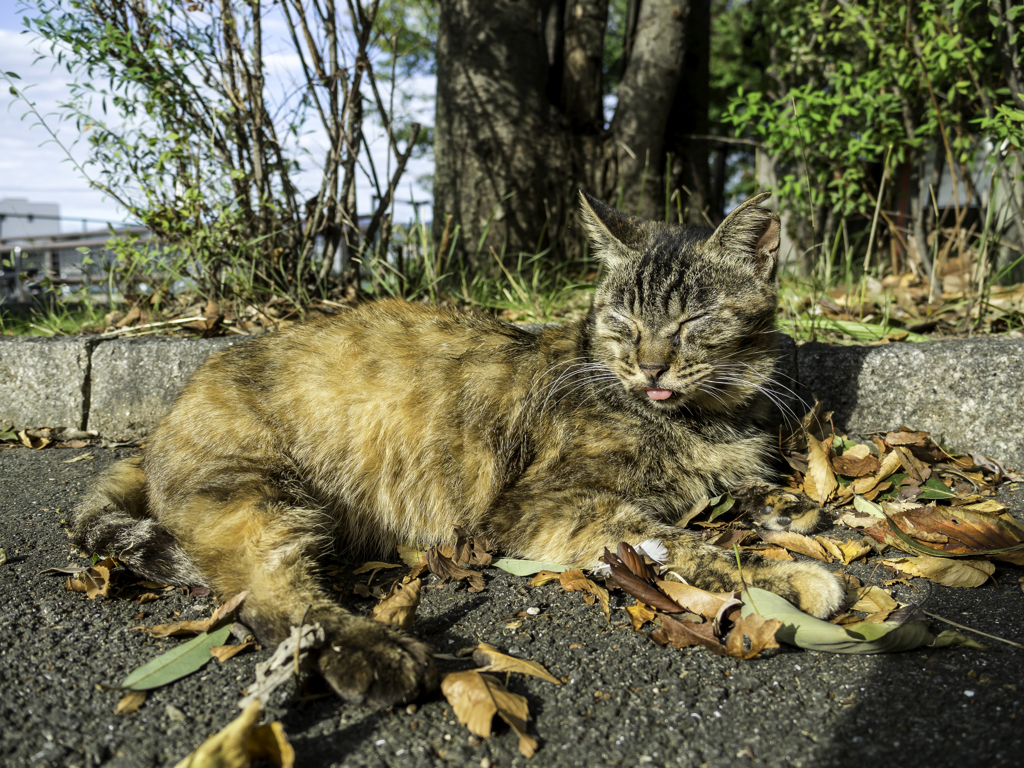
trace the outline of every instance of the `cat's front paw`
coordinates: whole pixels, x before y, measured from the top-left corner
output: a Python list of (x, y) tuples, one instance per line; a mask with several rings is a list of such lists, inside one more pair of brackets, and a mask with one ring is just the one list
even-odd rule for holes
[(755, 525), (769, 530), (782, 531), (790, 531), (804, 534), (813, 532), (821, 527), (827, 518), (819, 505), (804, 495), (790, 492), (781, 488), (762, 483), (751, 483), (734, 491), (733, 495), (739, 503), (739, 510), (747, 516)]
[(320, 672), (337, 694), (348, 701), (384, 707), (408, 702), (422, 693), (437, 688), (437, 679), (432, 650), (428, 645), (405, 633), (378, 622), (357, 616), (328, 632), (327, 643), (321, 651), (318, 662)]

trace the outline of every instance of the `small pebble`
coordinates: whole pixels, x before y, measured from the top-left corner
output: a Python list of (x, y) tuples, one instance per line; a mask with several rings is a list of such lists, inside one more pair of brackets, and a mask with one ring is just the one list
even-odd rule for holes
[(417, 704), (410, 704), (405, 708), (405, 712), (410, 715), (415, 714), (418, 710)]
[(536, 616), (541, 612), (539, 608), (535, 607), (528, 607), (525, 612), (531, 616)]

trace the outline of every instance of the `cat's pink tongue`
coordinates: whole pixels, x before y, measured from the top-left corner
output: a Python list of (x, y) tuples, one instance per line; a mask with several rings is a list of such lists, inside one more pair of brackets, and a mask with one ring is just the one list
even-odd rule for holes
[(671, 390), (649, 389), (645, 391), (651, 400), (666, 400), (673, 394)]

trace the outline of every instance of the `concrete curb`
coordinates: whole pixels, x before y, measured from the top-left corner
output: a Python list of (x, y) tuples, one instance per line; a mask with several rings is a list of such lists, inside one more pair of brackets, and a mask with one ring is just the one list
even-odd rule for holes
[[(854, 434), (893, 429), (901, 425), (930, 431), (944, 444), (956, 450), (980, 452), (1015, 467), (1024, 467), (1024, 338), (984, 338), (864, 347), (813, 343), (797, 345), (789, 337), (781, 337), (778, 382), (795, 391), (784, 398), (794, 406), (797, 396), (809, 402), (813, 392), (834, 415), (836, 426)], [(83, 338), (29, 339), (0, 337), (0, 428), (64, 427), (93, 430), (114, 441), (141, 438), (156, 425), (192, 372), (213, 352), (244, 340), (240, 338), (195, 339), (151, 338), (101, 340)]]

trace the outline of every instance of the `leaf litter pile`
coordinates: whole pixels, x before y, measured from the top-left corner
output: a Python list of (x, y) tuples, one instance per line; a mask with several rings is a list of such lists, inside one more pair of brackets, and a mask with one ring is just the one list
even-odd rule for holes
[[(816, 406), (797, 429), (779, 438), (782, 452), (791, 469), (784, 486), (817, 502), (835, 517), (832, 537), (752, 528), (736, 514), (735, 500), (728, 494), (700, 501), (679, 521), (718, 546), (783, 559), (805, 556), (844, 567), (856, 563), (871, 566), (870, 585), (840, 570), (848, 591), (845, 610), (829, 622), (808, 616), (775, 594), (751, 587), (740, 593), (709, 593), (679, 581), (661, 561), (661, 542), (620, 543), (614, 552), (607, 550), (591, 574), (558, 564), (493, 557), (488, 540), (457, 528), (452, 543), (427, 548), (399, 547), (400, 564), (370, 560), (350, 572), (361, 579), (353, 587), (333, 586), (336, 591), (378, 601), (371, 611), (373, 619), (415, 631), (416, 613), (424, 586), (486, 591), (485, 570), (494, 567), (529, 580), (530, 589), (554, 585), (567, 592), (577, 592), (611, 624), (614, 610), (624, 610), (630, 626), (664, 648), (696, 648), (744, 661), (780, 653), (781, 643), (815, 651), (864, 654), (958, 645), (986, 648), (971, 637), (949, 629), (933, 636), (928, 618), (943, 619), (923, 611), (923, 599), (905, 605), (894, 598), (892, 588), (922, 579), (952, 587), (977, 587), (996, 578), (996, 561), (1024, 566), (1024, 528), (994, 496), (997, 485), (1022, 479), (989, 457), (948, 453), (925, 433), (902, 428), (858, 442), (821, 428), (831, 417)], [(246, 766), (261, 758), (281, 767), (294, 765), (294, 754), (279, 723), (255, 726), (272, 693), (286, 684), (298, 687), (311, 672), (313, 652), (326, 641), (320, 625), (302, 625), (256, 669), (256, 678), (238, 702), (243, 714), (178, 765), (201, 766)], [(506, 688), (511, 674), (535, 677), (557, 686), (563, 683), (538, 662), (509, 656), (484, 642), (453, 655), (435, 654), (450, 661), (471, 658), (478, 668), (450, 672), (442, 678), (441, 690), (459, 721), (478, 737), (489, 738), (495, 716), (518, 736), (520, 753), (530, 758), (539, 746), (528, 730), (528, 700)], [(193, 637), (131, 673), (117, 688), (127, 692), (115, 711), (127, 715), (144, 704), (146, 690), (174, 682), (216, 658), (222, 662), (257, 645), (247, 629), (232, 619), (246, 592), (218, 607), (208, 619), (132, 628), (156, 638)], [(160, 598), (165, 586), (138, 581), (110, 558), (86, 568), (49, 569), (67, 576), (66, 587), (92, 598), (121, 596), (141, 604)], [(329, 580), (345, 570), (337, 565), (325, 569)]]

